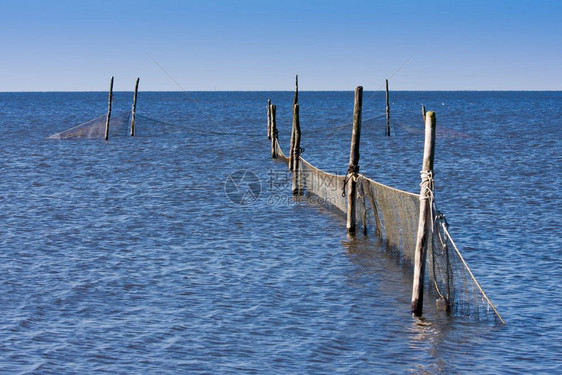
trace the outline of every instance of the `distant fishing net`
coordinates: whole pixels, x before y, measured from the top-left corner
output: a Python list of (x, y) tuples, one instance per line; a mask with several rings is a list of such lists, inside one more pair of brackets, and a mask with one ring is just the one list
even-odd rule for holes
[[(426, 288), (436, 299), (437, 308), (450, 312), (479, 319), (489, 318), (504, 322), (492, 303), (488, 298), (469, 268), (448, 232), (445, 216), (438, 212), (433, 201), (433, 227), (428, 234), (428, 245), (426, 263)], [(358, 196), (357, 217), (361, 219), (365, 232), (372, 224), (374, 232), (384, 241), (387, 253), (394, 255), (406, 272), (413, 278), (414, 260), (420, 205), (419, 195), (390, 187), (358, 174), (357, 179)], [(299, 164), (299, 180), (302, 193), (320, 197), (315, 201), (344, 215), (347, 210), (347, 199), (342, 195), (346, 176), (331, 174), (316, 168), (301, 157)], [(278, 143), (277, 139), (273, 139), (274, 147), (277, 157), (284, 161), (288, 160)]]
[[(189, 130), (183, 129), (176, 123), (171, 123), (154, 119), (136, 112), (135, 117), (135, 136), (149, 136), (153, 137), (163, 134), (169, 134), (178, 133), (183, 130), (188, 135), (198, 135), (202, 134), (207, 135), (210, 133), (199, 130)], [(105, 114), (61, 132), (49, 136), (48, 139), (103, 139), (105, 136), (105, 131), (107, 115)], [(109, 138), (130, 136), (131, 130), (131, 123), (132, 111), (128, 111), (115, 115), (111, 114), (109, 128)]]
[[(52, 135), (47, 138), (51, 139), (66, 139), (89, 138), (104, 138), (107, 118), (107, 114), (105, 114), (61, 132)], [(130, 130), (130, 122), (131, 110), (123, 113), (111, 116), (109, 126), (109, 137), (116, 136), (128, 135)]]

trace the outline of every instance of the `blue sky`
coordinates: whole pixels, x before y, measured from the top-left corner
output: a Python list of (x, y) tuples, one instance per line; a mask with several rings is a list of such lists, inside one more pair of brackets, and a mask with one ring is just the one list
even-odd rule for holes
[(141, 77), (141, 90), (180, 90), (179, 86), (188, 91), (211, 90), (292, 90), (294, 75), (298, 73), (301, 90), (351, 90), (360, 84), (367, 90), (379, 90), (389, 77), (391, 90), (562, 90), (562, 1), (550, 0), (424, 1), (402, 0), (323, 0), (232, 1), (166, 0), (94, 0), (0, 0), (0, 91), (106, 91), (110, 76), (115, 75), (115, 90), (132, 90), (136, 76)]

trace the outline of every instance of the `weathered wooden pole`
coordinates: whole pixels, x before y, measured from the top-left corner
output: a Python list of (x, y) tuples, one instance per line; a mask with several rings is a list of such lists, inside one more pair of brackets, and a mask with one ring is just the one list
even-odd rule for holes
[(387, 132), (386, 135), (388, 136), (392, 135), (390, 133), (390, 115), (389, 96), (389, 92), (388, 79), (385, 80), (386, 92), (386, 128)]
[[(295, 122), (295, 111), (293, 111), (293, 124), (291, 132), (290, 146), (289, 155), (289, 162), (288, 166), (290, 171), (293, 171), (294, 166), (294, 162), (293, 155), (292, 151), (294, 147), (295, 137), (295, 130), (294, 126)], [(295, 89), (293, 106), (298, 103), (298, 75), (296, 75), (295, 80)]]
[(272, 104), (270, 108), (271, 120), (271, 150), (272, 158), (277, 158), (277, 153), (276, 149), (278, 140), (276, 124), (276, 105)]
[(425, 124), (426, 116), (426, 109), (424, 105), (422, 103), (422, 114), (424, 122)]
[(293, 119), (291, 131), (291, 137), (290, 141), (288, 166), (290, 171), (294, 170), (293, 169), (294, 164), (293, 153), (294, 146), (296, 133), (295, 126), (295, 112), (293, 109)]
[(428, 244), (431, 239), (429, 231), (434, 219), (430, 216), (433, 197), (433, 168), (434, 156), (436, 119), (433, 111), (426, 112), (425, 131), (425, 137), (423, 163), (421, 174), (420, 207), (418, 228), (415, 252), (414, 274), (411, 305), (412, 309), (412, 313), (416, 316), (421, 316), (423, 307), (423, 295), (425, 272), (425, 267)]
[(298, 103), (298, 75), (296, 75), (295, 80), (295, 89), (294, 100), (293, 105)]
[(350, 155), (350, 160), (346, 177), (347, 181), (348, 196), (347, 219), (347, 230), (349, 234), (354, 234), (356, 230), (356, 217), (357, 195), (357, 175), (359, 172), (359, 151), (361, 127), (362, 105), (363, 86), (358, 86), (355, 90), (353, 124)]
[(292, 192), (294, 196), (300, 194), (299, 168), (300, 162), (300, 142), (301, 134), (300, 130), (299, 109), (299, 103), (293, 105), (293, 117), (294, 121), (293, 126), (295, 133), (295, 139), (293, 147), (291, 151), (293, 163), (293, 167), (292, 172), (293, 172), (292, 181)]
[(138, 88), (140, 78), (137, 78), (134, 92), (132, 108), (131, 117), (131, 121), (130, 134), (131, 136), (135, 136), (135, 120), (136, 104), (137, 100)]
[(272, 100), (268, 99), (267, 104), (267, 135), (268, 139), (271, 139), (271, 101)]
[(110, 82), (110, 87), (108, 103), (108, 111), (106, 119), (105, 134), (104, 138), (107, 142), (109, 135), (109, 126), (111, 114), (112, 103), (112, 99), (113, 93), (112, 95), (114, 78), (112, 75)]

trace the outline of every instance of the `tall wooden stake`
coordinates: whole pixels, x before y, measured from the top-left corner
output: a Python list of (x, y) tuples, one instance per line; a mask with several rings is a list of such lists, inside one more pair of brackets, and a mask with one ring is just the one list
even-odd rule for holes
[(109, 125), (110, 121), (112, 104), (113, 88), (114, 77), (112, 75), (110, 82), (110, 87), (108, 103), (108, 111), (106, 120), (105, 133), (104, 139), (107, 141), (109, 136)]
[[(289, 155), (289, 171), (293, 171), (294, 166), (294, 162), (292, 150), (293, 150), (295, 141), (295, 130), (294, 126), (295, 122), (295, 113), (293, 110), (293, 126), (291, 132), (290, 146)], [(295, 89), (293, 106), (298, 103), (298, 75), (296, 75), (295, 80)]]
[(357, 86), (355, 92), (353, 122), (352, 138), (351, 142), (350, 159), (346, 178), (347, 178), (348, 197), (347, 218), (347, 231), (351, 234), (355, 233), (356, 225), (357, 185), (356, 178), (359, 171), (359, 151), (361, 127), (362, 103), (363, 86)]
[(422, 103), (422, 114), (424, 122), (425, 124), (426, 116), (426, 109), (424, 105)]
[(433, 167), (434, 157), (436, 120), (434, 112), (430, 111), (426, 113), (425, 130), (425, 137), (423, 163), (421, 175), (420, 206), (418, 229), (415, 251), (415, 258), (411, 308), (414, 316), (421, 316), (423, 307), (423, 293), (425, 273), (425, 267), (428, 244), (429, 240), (429, 231), (434, 219), (430, 217), (433, 192)]
[(300, 194), (299, 168), (300, 154), (300, 142), (301, 134), (300, 130), (299, 109), (299, 103), (293, 105), (293, 117), (294, 121), (293, 126), (295, 134), (295, 139), (292, 151), (291, 149), (293, 163), (293, 167), (292, 172), (293, 172), (292, 181), (292, 192), (294, 196)]
[(293, 105), (298, 103), (298, 75), (296, 75), (295, 80), (295, 88), (294, 101)]
[(276, 124), (276, 105), (272, 104), (270, 108), (271, 120), (271, 150), (272, 158), (277, 158), (277, 155), (276, 148), (278, 140)]
[(389, 95), (388, 80), (387, 78), (385, 82), (386, 90), (386, 122), (387, 136), (390, 136), (390, 112), (389, 99)]
[(131, 123), (130, 134), (131, 136), (135, 136), (135, 120), (136, 104), (137, 100), (138, 88), (140, 78), (137, 78), (134, 92), (132, 108), (131, 119)]
[(272, 100), (268, 99), (267, 104), (267, 135), (268, 139), (271, 139), (271, 101)]

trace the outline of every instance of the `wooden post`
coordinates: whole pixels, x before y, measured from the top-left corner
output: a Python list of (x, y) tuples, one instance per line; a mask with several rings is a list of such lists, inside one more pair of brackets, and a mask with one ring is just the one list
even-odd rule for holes
[(423, 300), (423, 293), (425, 273), (425, 267), (428, 243), (430, 240), (429, 231), (434, 219), (430, 217), (433, 193), (433, 168), (435, 141), (435, 134), (436, 120), (434, 112), (430, 111), (426, 113), (425, 130), (425, 137), (423, 163), (421, 175), (420, 206), (418, 229), (415, 251), (415, 255), (414, 274), (411, 305), (414, 316), (422, 316)]
[(268, 99), (267, 104), (267, 135), (268, 139), (271, 139), (271, 101), (272, 100)]
[(426, 116), (426, 109), (424, 105), (422, 103), (422, 114), (424, 122), (425, 124)]
[(389, 95), (388, 80), (387, 78), (385, 82), (386, 88), (386, 122), (387, 136), (390, 136), (390, 112), (389, 99)]
[(350, 159), (346, 178), (347, 178), (348, 197), (347, 218), (347, 232), (354, 235), (356, 228), (356, 217), (357, 195), (357, 183), (356, 178), (359, 171), (359, 151), (361, 127), (362, 103), (363, 86), (357, 86), (355, 92), (353, 122), (352, 138), (351, 142)]
[(293, 105), (293, 117), (294, 121), (293, 126), (295, 134), (295, 139), (293, 147), (291, 151), (293, 163), (293, 167), (292, 172), (293, 172), (292, 181), (292, 192), (294, 196), (300, 194), (299, 168), (300, 154), (300, 141), (301, 135), (300, 131), (299, 108), (299, 103)]
[(270, 108), (271, 120), (271, 150), (272, 158), (277, 158), (276, 148), (278, 140), (276, 124), (276, 105), (272, 104)]
[(290, 171), (293, 171), (294, 164), (293, 153), (294, 146), (296, 133), (295, 126), (295, 112), (293, 109), (293, 119), (291, 133), (289, 152), (288, 158), (289, 158), (288, 162), (288, 166)]
[[(295, 140), (295, 130), (294, 126), (295, 122), (295, 111), (293, 111), (293, 124), (291, 132), (290, 146), (289, 153), (289, 170), (293, 172), (294, 166), (293, 151)], [(296, 75), (295, 82), (295, 89), (293, 106), (298, 103), (298, 75)]]
[(107, 141), (109, 136), (109, 126), (111, 114), (112, 103), (112, 99), (113, 93), (112, 95), (114, 78), (112, 75), (110, 82), (110, 87), (108, 103), (108, 111), (106, 120), (105, 133), (104, 139)]
[(295, 88), (294, 101), (293, 105), (298, 103), (298, 75), (296, 75), (295, 82)]
[(131, 136), (135, 136), (135, 120), (136, 104), (137, 100), (138, 88), (140, 78), (137, 78), (134, 92), (132, 108), (131, 117), (131, 123), (130, 134)]

